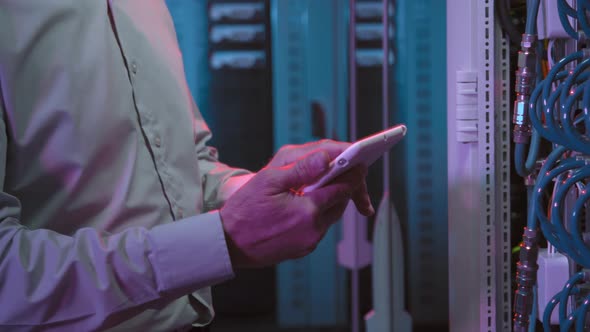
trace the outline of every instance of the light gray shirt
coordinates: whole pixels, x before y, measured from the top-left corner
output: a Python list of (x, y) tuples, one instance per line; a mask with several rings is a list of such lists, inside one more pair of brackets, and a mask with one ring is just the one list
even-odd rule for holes
[(85, 331), (108, 329), (131, 331), (166, 331), (209, 323), (213, 314), (209, 286), (231, 278), (233, 274), (222, 227), (217, 210), (228, 196), (230, 177), (246, 173), (218, 163), (216, 151), (205, 145), (211, 135), (194, 103), (186, 84), (182, 60), (171, 18), (163, 0), (0, 0), (0, 212), (0, 330), (26, 330)]

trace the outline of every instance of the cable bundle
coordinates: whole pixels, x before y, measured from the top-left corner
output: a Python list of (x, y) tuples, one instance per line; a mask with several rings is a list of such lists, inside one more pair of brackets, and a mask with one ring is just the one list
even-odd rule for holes
[(543, 316), (543, 329), (546, 331), (551, 331), (550, 322), (549, 324), (550, 318), (556, 306), (559, 304), (559, 311), (560, 331), (569, 331), (575, 322), (576, 331), (584, 331), (586, 314), (587, 314), (590, 307), (590, 296), (587, 296), (579, 307), (572, 312), (569, 316), (567, 314), (568, 300), (570, 296), (579, 292), (579, 290), (573, 286), (579, 283), (588, 282), (590, 276), (584, 272), (578, 272), (570, 278), (562, 290), (562, 291), (555, 295), (547, 306)]
[[(590, 269), (590, 249), (584, 240), (584, 236), (580, 231), (580, 217), (590, 197), (590, 190), (586, 190), (586, 181), (590, 176), (590, 142), (586, 133), (588, 125), (588, 115), (587, 111), (590, 106), (590, 82), (586, 70), (590, 65), (590, 52), (585, 50), (570, 55), (558, 62), (551, 70), (545, 79), (536, 86), (530, 98), (528, 114), (534, 129), (530, 155), (537, 156), (539, 135), (555, 144), (554, 149), (547, 158), (537, 177), (529, 205), (527, 229), (536, 230), (539, 226), (546, 240), (558, 250), (568, 256), (577, 264)], [(590, 299), (588, 299), (570, 315), (566, 317), (566, 309), (569, 297), (575, 284), (588, 281), (580, 271), (547, 307), (543, 316), (544, 328), (548, 331), (548, 320), (556, 304), (560, 303), (560, 323), (562, 331), (569, 331), (576, 320), (576, 331), (583, 331)], [(579, 195), (571, 211), (565, 211), (564, 207), (567, 194), (572, 190), (578, 190)], [(575, 61), (579, 62), (572, 72), (565, 70), (566, 65)], [(521, 261), (531, 261), (537, 257), (525, 257), (521, 256)], [(545, 199), (544, 194), (552, 191), (551, 199)], [(584, 107), (581, 112), (577, 108), (580, 101)], [(566, 225), (564, 216), (570, 217)], [(522, 153), (522, 149), (517, 148), (516, 153)], [(583, 121), (586, 125), (581, 127)]]
[[(590, 200), (590, 191), (587, 185), (590, 174), (590, 79), (590, 48), (566, 56), (561, 60), (553, 64), (544, 79), (537, 78), (534, 84), (527, 76), (524, 81), (522, 73), (533, 72), (539, 68), (540, 60), (535, 57), (535, 66), (525, 52), (536, 49), (539, 54), (544, 53), (542, 45), (524, 45), (527, 40), (536, 42), (535, 26), (540, 1), (530, 0), (527, 7), (527, 28), (523, 37), (522, 49), (519, 55), (519, 68), (516, 74), (516, 91), (514, 140), (515, 144), (515, 167), (518, 174), (524, 177), (531, 175), (536, 176), (534, 187), (529, 189), (530, 195), (526, 227), (517, 268), (517, 286), (514, 305), (514, 331), (534, 331), (536, 311), (536, 280), (539, 237), (537, 233), (539, 228), (550, 245), (570, 258), (577, 267), (573, 271), (583, 268), (590, 269), (590, 249), (581, 230), (581, 218)], [(543, 328), (550, 332), (550, 317), (558, 304), (560, 331), (565, 332), (575, 327), (576, 331), (585, 331), (586, 315), (590, 306), (590, 296), (584, 298), (580, 286), (590, 281), (590, 274), (583, 271), (574, 273), (562, 290), (554, 296), (543, 314)], [(558, 0), (559, 15), (565, 30), (574, 39), (581, 40), (590, 35), (590, 25), (586, 16), (586, 10), (590, 10), (590, 0), (579, 0), (575, 10), (564, 0)], [(542, 137), (549, 141), (553, 149), (544, 161), (540, 170), (534, 175)], [(573, 206), (566, 208), (566, 201), (571, 200), (569, 194), (573, 191), (578, 191)], [(568, 18), (575, 18), (583, 31), (577, 33)], [(567, 312), (571, 302), (575, 308), (568, 316)]]
[(590, 24), (586, 15), (586, 11), (590, 9), (590, 0), (577, 0), (577, 10), (571, 7), (566, 0), (558, 0), (557, 3), (560, 21), (563, 27), (569, 36), (574, 39), (580, 39), (584, 37), (574, 28), (568, 18), (574, 18), (578, 23), (582, 31), (585, 36), (590, 36)]
[[(545, 79), (536, 86), (530, 98), (529, 111), (530, 120), (534, 128), (541, 136), (555, 144), (562, 145), (568, 149), (590, 155), (590, 141), (585, 132), (589, 124), (587, 111), (590, 106), (590, 93), (585, 93), (590, 91), (589, 73), (584, 71), (590, 67), (590, 50), (584, 50), (569, 55), (557, 63), (550, 71)], [(571, 73), (565, 70), (566, 65), (575, 61), (581, 61)], [(583, 112), (576, 113), (579, 101), (584, 105)], [(581, 132), (576, 126), (583, 121), (587, 124)], [(562, 82), (554, 90), (551, 86), (561, 80)], [(540, 122), (543, 118), (545, 123)]]

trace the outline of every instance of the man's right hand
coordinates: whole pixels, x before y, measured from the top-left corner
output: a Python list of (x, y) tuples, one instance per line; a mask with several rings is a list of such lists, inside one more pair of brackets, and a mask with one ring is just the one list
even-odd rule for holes
[[(303, 186), (312, 183), (327, 171), (331, 156), (325, 151), (320, 149), (312, 152), (289, 164), (278, 166), (270, 165), (260, 171), (228, 200), (220, 212), (230, 255), (234, 267), (260, 267), (275, 264), (285, 260), (304, 256), (312, 252), (332, 224), (340, 218), (349, 200), (354, 197), (364, 197), (363, 201), (369, 201), (366, 191), (365, 176), (366, 170), (361, 167), (354, 168), (328, 184), (304, 195), (296, 191)], [(362, 213), (371, 214), (373, 210), (369, 203)]]

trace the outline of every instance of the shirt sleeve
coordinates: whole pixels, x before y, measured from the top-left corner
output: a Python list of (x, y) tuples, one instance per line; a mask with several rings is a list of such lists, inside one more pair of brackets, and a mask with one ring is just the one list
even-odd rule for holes
[(195, 149), (197, 154), (199, 165), (199, 169), (202, 175), (203, 193), (204, 208), (206, 211), (210, 210), (219, 209), (231, 194), (237, 189), (236, 185), (241, 185), (246, 181), (228, 181), (233, 177), (251, 174), (248, 170), (233, 168), (218, 161), (218, 153), (216, 149), (205, 144), (211, 139), (212, 135), (197, 107), (193, 103), (194, 109), (194, 125)]
[[(216, 211), (148, 229), (136, 227), (117, 234), (108, 234), (92, 228), (81, 228), (72, 236), (68, 236), (45, 229), (32, 230), (25, 227), (20, 219), (21, 207), (19, 199), (1, 190), (0, 195), (0, 309), (0, 330), (29, 330), (41, 327), (45, 330), (87, 331), (108, 328), (128, 319), (147, 308), (157, 308), (198, 289), (227, 280), (233, 275), (219, 215)], [(5, 123), (0, 115), (0, 187), (4, 187), (7, 144)]]

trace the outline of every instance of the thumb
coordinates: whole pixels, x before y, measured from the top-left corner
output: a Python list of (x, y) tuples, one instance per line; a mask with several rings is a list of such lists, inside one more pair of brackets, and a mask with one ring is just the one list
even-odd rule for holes
[(279, 180), (277, 179), (281, 184), (288, 188), (299, 188), (304, 185), (312, 183), (316, 180), (328, 170), (330, 161), (330, 157), (328, 153), (322, 150), (323, 151), (316, 151), (308, 154), (294, 163), (293, 163), (283, 168), (287, 171), (283, 172)]

